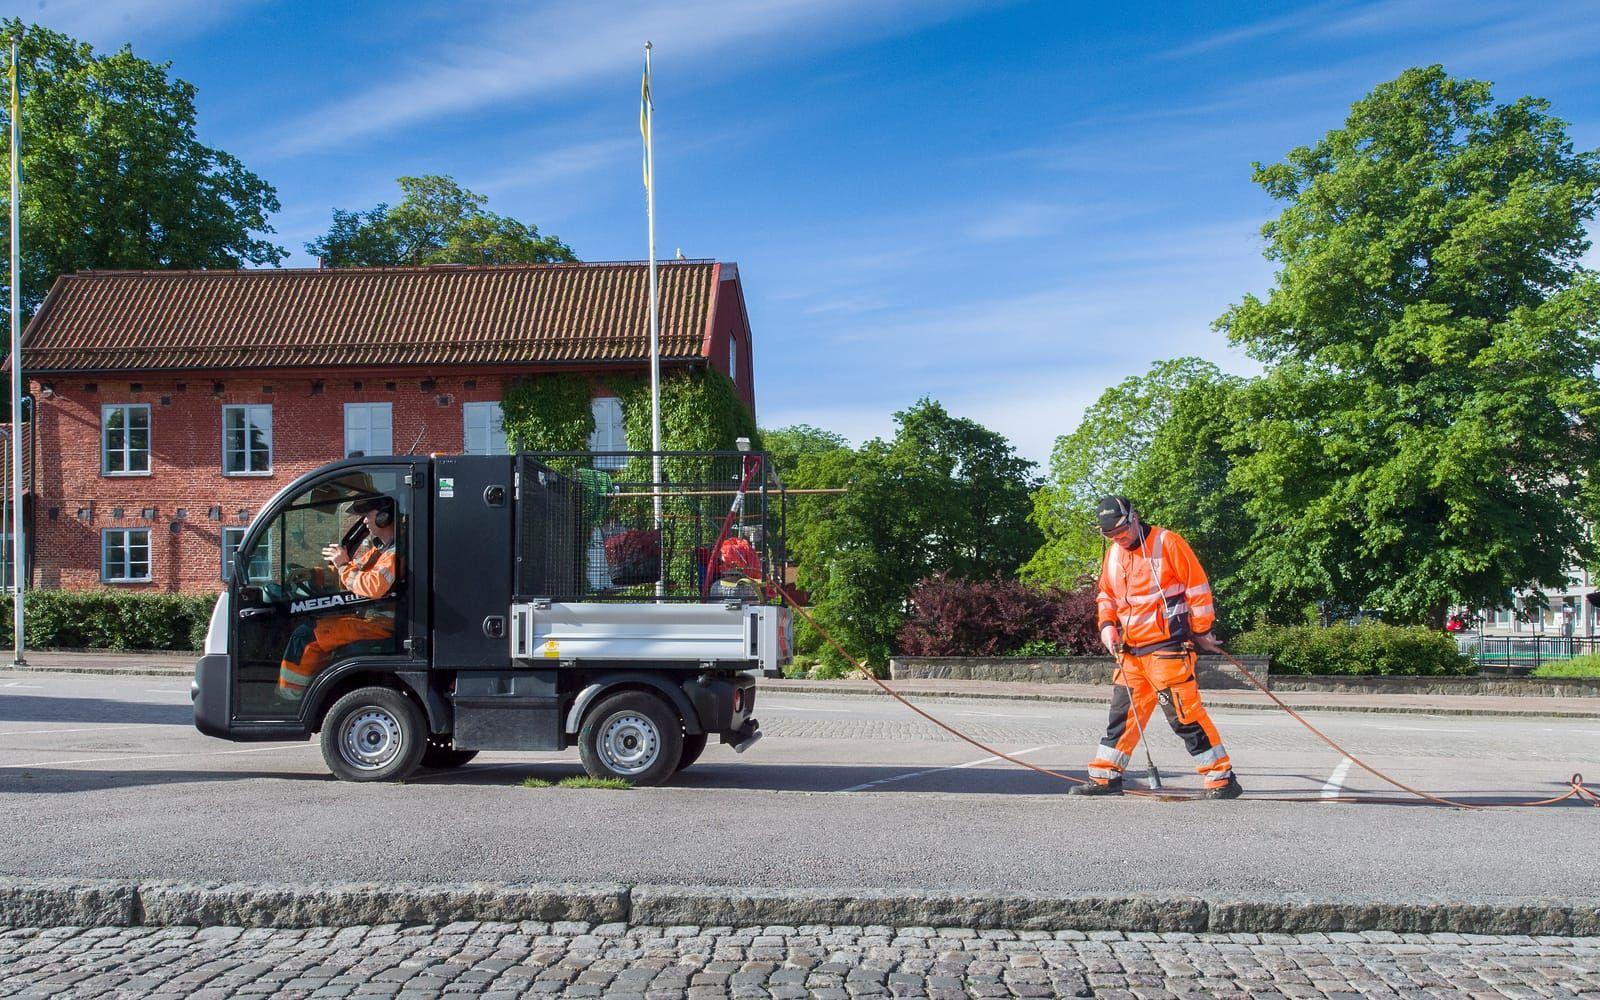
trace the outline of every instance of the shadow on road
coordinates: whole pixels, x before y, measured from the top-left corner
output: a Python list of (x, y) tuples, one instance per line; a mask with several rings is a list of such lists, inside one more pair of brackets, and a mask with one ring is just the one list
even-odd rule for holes
[[(975, 769), (919, 770), (907, 767), (829, 764), (721, 764), (704, 762), (676, 776), (669, 785), (636, 793), (586, 790), (585, 794), (641, 794), (654, 796), (710, 791), (787, 792), (849, 797), (870, 793), (900, 793), (983, 796), (1065, 796), (1071, 785), (1054, 777), (1019, 769)], [(331, 783), (336, 780), (324, 771), (196, 769), (89, 769), (57, 766), (0, 770), (0, 794), (67, 794), (147, 786), (258, 781)], [(1253, 774), (1257, 781), (1271, 781), (1266, 788), (1251, 784), (1242, 805), (1218, 808), (1249, 808), (1248, 803), (1271, 802), (1321, 808), (1353, 805), (1446, 808), (1392, 789), (1345, 789), (1337, 799), (1321, 799), (1319, 778), (1288, 772)], [(422, 769), (406, 780), (408, 785), (490, 789), (518, 787), (527, 779), (552, 783), (586, 774), (576, 760), (546, 760), (475, 763), (456, 769)], [(1438, 793), (1473, 806), (1505, 806), (1564, 793), (1568, 786), (1561, 782), (1544, 782), (1534, 788), (1513, 790), (1477, 788)], [(1146, 796), (1128, 795), (1117, 803), (1094, 799), (1074, 799), (1074, 806), (1118, 808), (1197, 804), (1179, 801), (1158, 802)], [(1165, 791), (1181, 799), (1199, 794), (1198, 783), (1169, 781)], [(1558, 804), (1566, 808), (1593, 808), (1587, 801), (1574, 797)], [(1134, 780), (1129, 788), (1145, 789), (1143, 781)]]
[(120, 724), (193, 725), (193, 709), (190, 704), (150, 703), (96, 698), (19, 695), (0, 696), (0, 722), (75, 722)]

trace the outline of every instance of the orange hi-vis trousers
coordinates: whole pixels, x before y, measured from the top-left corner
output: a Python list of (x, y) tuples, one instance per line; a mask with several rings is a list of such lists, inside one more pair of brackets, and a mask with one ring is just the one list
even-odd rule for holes
[(1117, 685), (1112, 699), (1108, 728), (1087, 771), (1092, 779), (1104, 783), (1120, 776), (1128, 764), (1144, 729), (1148, 725), (1157, 703), (1161, 706), (1171, 728), (1182, 740), (1207, 789), (1225, 785), (1232, 776), (1231, 761), (1216, 728), (1202, 702), (1195, 674), (1196, 654), (1183, 648), (1153, 652), (1144, 656), (1124, 655), (1115, 679)]
[(337, 648), (353, 642), (391, 638), (396, 630), (392, 618), (371, 618), (354, 615), (342, 615), (300, 624), (292, 634), (280, 666), (278, 689), (281, 698), (299, 699), (316, 675), (330, 664), (332, 655)]

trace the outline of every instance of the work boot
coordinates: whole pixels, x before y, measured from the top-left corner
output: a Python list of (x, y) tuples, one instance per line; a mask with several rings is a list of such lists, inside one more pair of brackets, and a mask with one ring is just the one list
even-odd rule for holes
[(1242, 795), (1243, 791), (1242, 787), (1235, 777), (1231, 776), (1224, 785), (1207, 789), (1203, 797), (1207, 799), (1224, 800), (1236, 799)]
[(1115, 796), (1123, 794), (1123, 783), (1120, 776), (1103, 782), (1096, 780), (1092, 780), (1087, 783), (1073, 786), (1069, 791), (1068, 795), (1089, 796)]

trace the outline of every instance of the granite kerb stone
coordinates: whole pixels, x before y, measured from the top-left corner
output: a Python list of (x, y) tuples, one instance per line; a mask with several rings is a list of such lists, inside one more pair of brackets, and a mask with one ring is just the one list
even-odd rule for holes
[(1398, 933), (1450, 933), (1544, 935), (1583, 937), (1600, 935), (1600, 899), (1558, 899), (1499, 902), (1446, 900), (1424, 901), (1276, 899), (1209, 900), (1208, 905), (1209, 930), (1213, 932), (1288, 933), (1382, 930)]
[(18, 880), (0, 879), (0, 926), (25, 927), (70, 926), (133, 926), (139, 923), (140, 914), (137, 885), (114, 880), (90, 881), (67, 879), (42, 879)]
[(631, 894), (633, 923), (657, 925), (793, 925), (804, 924), (967, 927), (974, 928), (1187, 931), (1205, 930), (1207, 905), (1200, 898), (1187, 896), (1076, 896), (879, 890), (765, 889), (645, 885), (635, 887)]
[(449, 885), (389, 883), (314, 884), (297, 885), (201, 884), (158, 882), (139, 886), (142, 922), (149, 925), (180, 925), (270, 927), (341, 926), (388, 923), (446, 923), (454, 921), (584, 921), (592, 923), (626, 922), (629, 914), (628, 888), (620, 883), (516, 885), (484, 882)]
[(1600, 898), (1538, 899), (1496, 901), (1275, 898), (1213, 898), (1175, 894), (1092, 896), (985, 892), (767, 888), (620, 884), (443, 884), (367, 883), (282, 885), (0, 878), (0, 927), (175, 926), (295, 927), (449, 923), (455, 921), (568, 921), (657, 926), (832, 926), (960, 927), (977, 929), (1253, 933), (1355, 931), (1600, 936)]

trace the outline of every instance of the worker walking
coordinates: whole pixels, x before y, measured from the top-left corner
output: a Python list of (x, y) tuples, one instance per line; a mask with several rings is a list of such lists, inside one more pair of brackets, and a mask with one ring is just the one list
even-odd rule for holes
[[(396, 632), (393, 603), (351, 614), (339, 614), (300, 624), (292, 633), (279, 668), (278, 695), (289, 700), (299, 700), (315, 676), (329, 665), (337, 648), (355, 642), (392, 639)], [(365, 538), (352, 554), (339, 542), (323, 547), (322, 554), (332, 565), (344, 590), (371, 601), (387, 596), (393, 588), (400, 569), (394, 545), (396, 534), (393, 500), (382, 496), (360, 499), (350, 506), (350, 512), (361, 516), (367, 529)]]
[(1189, 544), (1176, 532), (1144, 523), (1125, 497), (1107, 496), (1096, 505), (1100, 533), (1111, 542), (1103, 560), (1097, 595), (1098, 621), (1102, 642), (1119, 663), (1108, 728), (1087, 770), (1092, 782), (1071, 789), (1071, 795), (1122, 795), (1122, 776), (1156, 706), (1160, 705), (1173, 731), (1180, 736), (1205, 785), (1207, 798), (1233, 799), (1242, 793), (1218, 731), (1202, 703), (1195, 674), (1196, 649), (1220, 653), (1221, 647), (1211, 633), (1216, 611), (1207, 577)]

